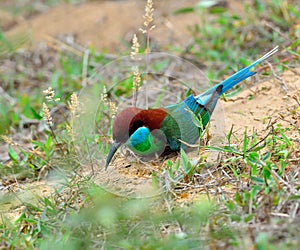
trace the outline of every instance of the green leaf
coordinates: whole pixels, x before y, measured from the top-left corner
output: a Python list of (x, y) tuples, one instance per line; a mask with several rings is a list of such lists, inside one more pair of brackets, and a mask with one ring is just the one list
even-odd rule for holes
[(232, 153), (240, 155), (240, 152), (234, 148), (235, 147), (225, 145), (224, 148), (224, 152)]
[(1, 26), (0, 28), (0, 49), (1, 47), (0, 52), (0, 56), (2, 53), (3, 55), (6, 50), (6, 48), (9, 52), (13, 52), (14, 50), (14, 48), (10, 41), (7, 39), (2, 31)]
[(239, 192), (236, 192), (235, 199), (235, 200), (237, 203), (238, 204), (241, 206), (242, 204), (243, 206), (242, 198)]
[(259, 146), (256, 146), (256, 147), (251, 150), (253, 151), (259, 151), (264, 148), (266, 147), (267, 143), (265, 142), (264, 141), (263, 145)]
[(271, 156), (271, 152), (269, 151), (262, 156), (262, 161), (267, 161)]
[(52, 141), (52, 136), (48, 135), (47, 141), (45, 143), (45, 147), (49, 149), (51, 147)]
[(245, 128), (243, 143), (243, 153), (245, 157), (246, 155), (249, 141), (247, 137), (247, 131)]
[(23, 221), (26, 217), (25, 213), (23, 211), (20, 216), (16, 219), (14, 223), (17, 224)]
[(177, 160), (175, 164), (174, 169), (177, 171), (179, 169), (180, 165), (180, 160)]
[(175, 11), (172, 13), (175, 15), (190, 13), (195, 11), (195, 8), (193, 7), (184, 7), (186, 8), (182, 8)]
[(10, 159), (16, 162), (17, 162), (19, 157), (16, 151), (10, 146), (8, 148), (8, 152)]
[(268, 179), (270, 179), (271, 175), (270, 169), (270, 165), (268, 164), (266, 164), (268, 165), (263, 168), (262, 173), (263, 177), (267, 180)]
[(254, 183), (259, 184), (265, 184), (265, 181), (261, 178), (253, 176), (251, 176), (251, 179)]
[(153, 70), (155, 70), (155, 72), (160, 71), (164, 71), (170, 64), (170, 60), (164, 60), (160, 61), (152, 65)]
[(255, 214), (249, 214), (244, 218), (244, 222), (248, 223), (249, 222), (253, 219), (254, 215)]
[(234, 169), (230, 164), (229, 166), (235, 177), (235, 178), (239, 178), (239, 174), (238, 173), (236, 170), (237, 169)]
[(282, 130), (280, 130), (280, 134), (281, 134), (283, 138), (285, 143), (290, 147), (292, 146), (292, 144), (288, 137), (284, 134)]
[(249, 162), (251, 166), (253, 164), (257, 165), (261, 165), (260, 158), (259, 160), (260, 156), (257, 152), (250, 152), (248, 156), (248, 164)]
[(228, 201), (226, 204), (227, 208), (231, 211), (232, 211), (232, 212), (236, 210), (236, 207), (234, 203), (232, 202), (234, 201)]
[(31, 107), (32, 108), (30, 108), (33, 115), (33, 118), (40, 120), (44, 117), (42, 116), (38, 113), (37, 113), (35, 109)]
[(181, 157), (183, 162), (183, 166), (185, 173), (188, 173), (189, 174), (192, 168), (192, 165), (189, 160), (184, 150), (181, 147)]
[(152, 175), (152, 183), (155, 187), (159, 187), (159, 179), (156, 172), (153, 172)]
[(288, 156), (290, 152), (287, 150), (283, 150), (279, 151), (276, 155), (279, 155), (284, 156), (282, 157), (286, 159)]
[(27, 164), (29, 156), (29, 155), (25, 150), (21, 148), (22, 149), (20, 149), (23, 155), (21, 162), (18, 164), (21, 166), (25, 166), (23, 165)]
[(291, 195), (289, 198), (289, 200), (300, 200), (300, 195)]
[(241, 216), (236, 214), (231, 214), (230, 217), (232, 221), (239, 222), (241, 221)]
[(185, 94), (185, 97), (188, 97), (193, 94), (193, 90), (190, 88), (189, 87)]
[(209, 12), (212, 14), (219, 14), (223, 13), (227, 11), (225, 8), (221, 7), (214, 7), (212, 8), (211, 8)]
[(232, 125), (230, 130), (227, 136), (227, 140), (230, 145), (232, 135), (233, 133), (233, 125)]
[(256, 186), (253, 186), (250, 193), (251, 193), (252, 198), (255, 198), (257, 194), (260, 190), (261, 189), (260, 186), (254, 185)]
[(168, 160), (166, 164), (168, 167), (172, 167), (173, 165), (172, 161)]
[(207, 147), (203, 147), (203, 148), (219, 152), (227, 153), (231, 153), (239, 155), (241, 155), (241, 153), (231, 146), (218, 147), (214, 146), (205, 146)]

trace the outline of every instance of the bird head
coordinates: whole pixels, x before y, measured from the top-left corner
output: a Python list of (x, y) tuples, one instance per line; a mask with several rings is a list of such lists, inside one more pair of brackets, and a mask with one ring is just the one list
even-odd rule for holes
[(134, 107), (130, 107), (125, 109), (118, 114), (115, 119), (113, 126), (113, 142), (106, 161), (106, 170), (108, 166), (114, 155), (120, 146), (125, 143), (128, 139), (130, 135), (130, 126), (133, 119), (133, 118), (142, 110)]
[(126, 144), (130, 147), (133, 146), (133, 147), (139, 144), (147, 139), (150, 133), (155, 135), (155, 138), (162, 138), (161, 133), (158, 134), (156, 131), (160, 129), (161, 124), (163, 120), (167, 114), (166, 110), (161, 108), (159, 109), (145, 110), (134, 107), (129, 107), (120, 112), (116, 117), (113, 126), (113, 141), (112, 146), (107, 157), (106, 164), (106, 170), (114, 155), (118, 149), (122, 144)]

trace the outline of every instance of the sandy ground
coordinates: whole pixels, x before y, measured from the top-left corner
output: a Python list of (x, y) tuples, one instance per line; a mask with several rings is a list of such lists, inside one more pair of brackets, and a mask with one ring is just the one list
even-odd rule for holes
[[(27, 38), (32, 46), (34, 47), (37, 42), (49, 40), (49, 37), (71, 36), (79, 43), (84, 46), (90, 45), (100, 52), (110, 52), (115, 54), (120, 51), (129, 51), (126, 42), (130, 42), (134, 33), (137, 33), (138, 29), (142, 27), (144, 11), (144, 1), (132, 0), (134, 1), (92, 1), (80, 4), (63, 4), (53, 8), (46, 7), (41, 4), (32, 5), (35, 10), (31, 15), (27, 16), (22, 15), (18, 16), (14, 16), (3, 7), (14, 6), (10, 1), (3, 1), (0, 5), (0, 16), (1, 26), (5, 33), (8, 37)], [(155, 1), (155, 12), (154, 16), (156, 28), (152, 32), (152, 45), (161, 48), (171, 45), (183, 48), (189, 44), (191, 37), (187, 27), (200, 23), (200, 19), (197, 13), (185, 13), (183, 19), (181, 15), (173, 15), (174, 11), (178, 10), (185, 7), (193, 7), (199, 2), (195, 0), (184, 1), (182, 0), (175, 1), (169, 0), (164, 1)], [(232, 0), (230, 1), (218, 1), (221, 5), (226, 3), (226, 7), (235, 12), (240, 12), (244, 10), (240, 1)], [(26, 6), (26, 2), (22, 5)]]
[[(144, 11), (144, 1), (95, 1), (82, 4), (71, 5), (65, 4), (46, 11), (41, 15), (37, 15), (29, 19), (19, 18), (12, 18), (9, 13), (3, 12), (1, 20), (8, 36), (25, 36), (29, 34), (31, 43), (33, 46), (38, 42), (49, 38), (47, 36), (56, 37), (69, 35), (76, 38), (76, 41), (84, 46), (90, 45), (99, 51), (117, 53), (128, 49), (122, 43), (131, 41), (133, 35), (138, 29), (142, 27)], [(189, 25), (193, 25), (199, 21), (198, 17), (190, 13), (183, 19), (171, 14), (180, 7), (186, 6), (186, 1), (163, 1), (157, 3), (156, 7), (155, 22), (157, 27), (153, 32), (153, 37), (158, 41), (151, 41), (161, 46), (170, 44), (177, 45), (182, 46), (190, 41), (187, 39), (189, 31), (185, 28)], [(188, 5), (192, 5), (198, 1), (188, 1)]]
[[(246, 127), (250, 133), (254, 129), (261, 131), (266, 129), (270, 121), (274, 121), (276, 120), (280, 122), (280, 115), (286, 116), (289, 110), (299, 105), (294, 98), (300, 98), (300, 78), (299, 76), (300, 68), (296, 68), (294, 72), (290, 71), (285, 72), (280, 76), (280, 80), (273, 77), (269, 80), (260, 84), (256, 85), (241, 93), (237, 96), (226, 102), (222, 102), (225, 112), (226, 127), (228, 132), (232, 125), (240, 133), (244, 133)], [(300, 120), (295, 120), (287, 121), (281, 120), (283, 127), (293, 124), (295, 127), (300, 128)], [(294, 134), (292, 138), (296, 139), (298, 135)], [(285, 92), (285, 85), (289, 89)], [(284, 85), (280, 82), (284, 80)]]

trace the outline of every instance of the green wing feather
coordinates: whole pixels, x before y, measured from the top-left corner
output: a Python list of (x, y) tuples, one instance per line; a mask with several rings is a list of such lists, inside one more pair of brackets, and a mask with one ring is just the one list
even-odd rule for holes
[[(189, 96), (186, 100), (178, 104), (171, 105), (166, 107), (167, 112), (168, 110), (168, 115), (163, 122), (161, 130), (165, 133), (168, 142), (172, 150), (179, 150), (181, 146), (184, 148), (187, 146), (179, 141), (183, 141), (187, 144), (194, 144), (199, 138), (203, 130), (208, 123), (218, 100), (223, 87), (221, 86), (215, 90), (211, 97), (207, 101), (206, 105), (199, 103), (197, 99), (193, 95)], [(202, 122), (198, 126), (195, 124), (195, 120), (194, 115)]]

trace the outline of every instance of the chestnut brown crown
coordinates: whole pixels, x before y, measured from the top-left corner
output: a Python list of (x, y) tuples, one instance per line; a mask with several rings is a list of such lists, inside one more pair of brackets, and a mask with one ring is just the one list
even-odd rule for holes
[(113, 129), (113, 140), (116, 142), (125, 143), (128, 139), (138, 128), (143, 126), (148, 127), (151, 131), (155, 129), (160, 129), (162, 123), (164, 119), (167, 115), (167, 111), (163, 108), (146, 110), (134, 107), (130, 107), (121, 111), (117, 116), (114, 122)]

